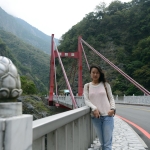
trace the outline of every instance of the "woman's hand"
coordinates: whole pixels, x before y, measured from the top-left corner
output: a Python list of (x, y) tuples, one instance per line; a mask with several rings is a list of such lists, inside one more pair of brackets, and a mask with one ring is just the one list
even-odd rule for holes
[(95, 118), (100, 118), (100, 113), (98, 109), (97, 109), (93, 111), (93, 114)]
[(114, 110), (110, 110), (108, 113), (109, 116), (113, 116), (114, 114)]

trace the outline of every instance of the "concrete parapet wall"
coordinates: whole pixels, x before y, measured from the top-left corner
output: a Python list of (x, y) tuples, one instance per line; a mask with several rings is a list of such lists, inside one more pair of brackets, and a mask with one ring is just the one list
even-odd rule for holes
[[(114, 96), (115, 102), (115, 103), (130, 104), (146, 105), (150, 106), (150, 96), (136, 96), (132, 95), (134, 96)], [(54, 96), (54, 101), (66, 106), (70, 108), (72, 108), (72, 100), (70, 96), (57, 96), (59, 97)], [(84, 97), (82, 96), (75, 96), (75, 99), (79, 108), (85, 106)]]
[(150, 96), (136, 96), (132, 95), (134, 96), (125, 96), (122, 98), (121, 96), (121, 98), (116, 96), (115, 98), (115, 102), (118, 103), (131, 104), (146, 105), (150, 106)]
[(90, 117), (90, 110), (91, 109), (86, 106), (83, 107), (58, 114), (54, 115), (44, 118), (34, 121), (33, 122), (33, 147), (32, 145), (33, 150), (46, 150), (44, 149), (51, 150), (57, 150), (84, 150), (88, 149), (88, 148), (96, 136)]

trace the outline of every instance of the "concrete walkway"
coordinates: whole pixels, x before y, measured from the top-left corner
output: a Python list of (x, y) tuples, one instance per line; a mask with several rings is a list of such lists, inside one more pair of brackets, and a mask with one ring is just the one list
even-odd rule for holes
[[(112, 150), (146, 150), (147, 148), (146, 144), (144, 142), (130, 126), (125, 122), (119, 118), (115, 116), (114, 118), (115, 126), (114, 124), (113, 141)], [(96, 138), (94, 142), (93, 140), (93, 144), (91, 144), (91, 148), (87, 149), (90, 150), (101, 150), (99, 140), (97, 139)]]

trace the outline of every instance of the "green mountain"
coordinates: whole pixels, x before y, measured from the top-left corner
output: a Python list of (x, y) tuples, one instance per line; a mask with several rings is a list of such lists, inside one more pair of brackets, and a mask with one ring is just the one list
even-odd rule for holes
[[(50, 40), (51, 40), (51, 36), (49, 36), (40, 31), (36, 28), (32, 26), (23, 20), (12, 16), (7, 13), (0, 7), (0, 29), (4, 30), (8, 32), (10, 32), (15, 35), (19, 38), (23, 40), (25, 42), (43, 51), (48, 54), (50, 54), (50, 49), (51, 45)], [(59, 44), (59, 40), (55, 38), (56, 44)]]
[[(0, 30), (0, 55), (3, 56), (4, 56), (12, 60), (12, 61), (17, 68), (20, 75), (22, 79), (22, 85), (24, 88), (24, 93), (28, 94), (32, 94), (32, 92), (37, 93), (42, 93), (46, 94), (48, 93), (49, 83), (49, 68), (50, 56), (42, 51), (30, 45), (25, 43), (17, 37), (14, 35), (10, 33), (3, 30)], [(28, 88), (31, 90), (31, 88), (37, 88), (32, 90), (34, 91), (29, 91), (28, 92)], [(29, 87), (30, 85), (30, 89)]]
[[(150, 90), (150, 1), (144, 0), (134, 0), (128, 3), (124, 3), (120, 1), (113, 1), (107, 8), (104, 2), (100, 3), (100, 5), (96, 6), (96, 11), (88, 14), (77, 24), (73, 26), (70, 30), (63, 35), (58, 48), (61, 51), (66, 51), (70, 52), (72, 51), (76, 51), (77, 47), (77, 39), (80, 34), (83, 39), (113, 63), (121, 69), (139, 83), (147, 89)], [(142, 92), (116, 71), (102, 59), (99, 57), (86, 46), (83, 43), (84, 49), (86, 54), (90, 65), (94, 63), (100, 65), (104, 70), (106, 74), (107, 78), (111, 85), (114, 92), (112, 93), (122, 95), (143, 94)], [(72, 64), (74, 64), (74, 60), (70, 59), (62, 59), (69, 76), (75, 67), (75, 65), (71, 68)], [(89, 72), (86, 66), (85, 60), (83, 57), (83, 76), (84, 84), (90, 80)], [(58, 74), (57, 77), (62, 78), (60, 74), (61, 70), (58, 66), (57, 69)], [(74, 91), (77, 91), (77, 83), (73, 83), (72, 86), (74, 86)], [(77, 72), (73, 80), (77, 82)], [(65, 88), (64, 84), (58, 83), (58, 85), (62, 85), (61, 89)]]
[[(71, 52), (77, 50), (78, 36), (81, 35), (83, 39), (113, 63), (121, 69), (136, 81), (142, 85), (148, 90), (150, 90), (150, 21), (150, 1), (144, 0), (134, 0), (128, 3), (123, 3), (120, 1), (113, 1), (107, 8), (103, 2), (95, 8), (97, 8), (95, 12), (91, 12), (84, 17), (79, 23), (75, 25), (67, 32), (63, 35), (58, 48), (59, 51)], [(38, 49), (28, 44), (24, 41), (10, 33), (4, 31), (4, 27), (1, 26), (0, 35), (1, 40), (0, 43), (0, 54), (10, 58), (14, 63), (17, 67), (21, 76), (26, 76), (22, 78), (24, 84), (30, 79), (30, 81), (33, 81), (38, 91), (48, 91), (49, 83), (49, 56)], [(86, 46), (83, 43), (84, 50), (87, 56), (90, 65), (94, 63), (101, 66), (105, 73), (108, 81), (110, 82), (114, 95), (133, 95), (131, 94), (139, 95), (143, 94), (142, 92), (121, 75), (102, 59), (98, 56)], [(77, 72), (77, 60), (62, 58), (63, 63), (72, 88), (73, 88), (73, 93), (77, 93), (77, 83), (78, 79)], [(57, 74), (57, 78), (58, 90), (66, 88), (66, 84), (58, 60), (56, 59)], [(88, 69), (84, 57), (83, 58), (83, 80), (84, 84), (90, 81), (90, 77)], [(13, 30), (17, 29), (15, 26)], [(17, 22), (15, 19), (15, 23)], [(7, 27), (7, 21), (6, 24)]]

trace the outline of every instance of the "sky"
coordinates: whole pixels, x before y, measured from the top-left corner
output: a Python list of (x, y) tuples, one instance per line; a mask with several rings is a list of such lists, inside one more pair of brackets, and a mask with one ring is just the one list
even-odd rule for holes
[[(44, 33), (51, 36), (53, 33), (55, 38), (60, 39), (62, 35), (66, 33), (73, 26), (82, 20), (86, 15), (87, 14), (95, 10), (95, 8), (100, 2), (104, 2), (108, 5), (113, 1), (111, 0), (62, 0), (0, 0), (0, 7), (8, 13), (25, 21), (31, 25), (35, 27)], [(128, 2), (132, 0), (130, 0), (120, 0), (123, 2)]]

